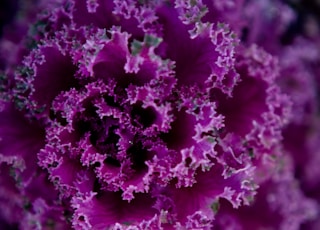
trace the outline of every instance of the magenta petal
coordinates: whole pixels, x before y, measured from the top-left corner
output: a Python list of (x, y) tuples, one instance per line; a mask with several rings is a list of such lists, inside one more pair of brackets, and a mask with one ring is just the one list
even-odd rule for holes
[[(129, 34), (125, 33), (120, 33), (115, 31), (113, 36), (114, 36), (112, 40), (108, 41), (99, 52), (95, 58), (92, 68), (93, 73), (98, 77), (105, 80), (114, 78), (118, 78), (124, 75), (124, 66), (126, 61), (126, 57), (128, 53), (128, 42)], [(126, 79), (118, 79), (121, 81), (126, 81)]]
[[(153, 79), (159, 78), (159, 75), (163, 73), (157, 70), (160, 68), (165, 69), (170, 62), (166, 62), (162, 60), (154, 54), (154, 50), (161, 41), (161, 39), (152, 35), (145, 35), (143, 43), (135, 39), (130, 45), (130, 34), (126, 32), (121, 32), (119, 28), (112, 27), (110, 31), (111, 35), (111, 39), (99, 40), (99, 44), (93, 47), (89, 43), (85, 45), (88, 53), (88, 57), (90, 64), (87, 68), (89, 73), (107, 82), (108, 80), (113, 79), (122, 87), (127, 87), (130, 83), (136, 85), (143, 85), (149, 82)], [(91, 49), (95, 49), (94, 55), (90, 55)], [(127, 46), (132, 46), (130, 51)]]
[(221, 212), (217, 213), (216, 224), (216, 229), (223, 229), (230, 228), (237, 225), (239, 229), (256, 229), (261, 228), (286, 229), (299, 229), (300, 224), (307, 220), (311, 220), (316, 216), (317, 210), (316, 203), (310, 199), (304, 196), (296, 182), (290, 173), (291, 172), (281, 172), (280, 175), (262, 184), (258, 191), (258, 193), (254, 200), (252, 205), (248, 207), (241, 207), (237, 210), (232, 209), (227, 203), (222, 202), (220, 207)]
[(213, 219), (214, 213), (211, 206), (220, 198), (224, 198), (228, 200), (235, 207), (241, 206), (241, 202), (246, 203), (246, 199), (254, 194), (253, 189), (255, 187), (249, 188), (242, 187), (243, 181), (247, 180), (251, 180), (250, 175), (246, 175), (240, 171), (232, 176), (228, 178), (223, 178), (222, 173), (221, 166), (215, 164), (212, 169), (207, 172), (198, 172), (198, 174), (195, 178), (197, 182), (191, 187), (177, 189), (172, 191), (174, 195), (173, 196), (174, 203), (177, 211), (177, 218), (181, 221), (185, 221), (185, 217), (193, 214), (197, 211), (200, 210), (209, 218)]
[[(178, 83), (187, 85), (194, 84), (198, 84), (202, 89), (207, 83), (210, 88), (220, 84), (229, 72), (233, 71), (233, 66), (234, 60), (233, 56), (235, 43), (237, 43), (237, 39), (233, 37), (232, 33), (228, 30), (227, 25), (222, 24), (214, 28), (212, 24), (201, 23), (193, 29), (195, 30), (194, 35), (188, 33), (194, 28), (185, 25), (180, 21), (176, 12), (169, 6), (164, 6), (158, 9), (159, 17), (164, 26), (163, 44), (159, 46), (159, 49), (165, 58), (169, 58), (175, 61), (176, 66), (175, 70)], [(229, 82), (233, 82), (228, 90), (223, 87), (223, 91), (229, 94), (231, 89), (239, 78), (235, 74)], [(180, 42), (176, 44), (176, 37), (180, 37)]]
[(184, 111), (180, 111), (182, 112), (177, 112), (175, 121), (172, 123), (170, 132), (167, 132), (169, 133), (163, 135), (163, 140), (167, 143), (168, 147), (178, 150), (180, 150), (185, 147), (189, 146), (192, 139), (192, 135), (193, 137), (196, 133), (194, 127), (195, 123), (195, 119), (192, 115), (188, 114)]
[(88, 25), (92, 25), (95, 27), (103, 29), (110, 29), (114, 26), (119, 26), (127, 31), (137, 37), (143, 36), (142, 30), (138, 26), (138, 21), (134, 17), (134, 15), (130, 15), (130, 17), (126, 17), (120, 14), (121, 9), (117, 9), (117, 3), (112, 1), (107, 1), (95, 0), (93, 4), (95, 5), (93, 9), (90, 1), (81, 0), (79, 1), (72, 1), (73, 7), (73, 21), (79, 26)]
[(75, 209), (75, 213), (73, 221), (73, 226), (77, 228), (83, 228), (104, 229), (109, 228), (113, 226), (117, 223), (121, 225), (127, 225), (127, 226), (140, 224), (139, 223), (144, 220), (146, 221), (152, 219), (155, 214), (155, 210), (151, 208), (154, 202), (154, 200), (147, 195), (142, 194), (136, 196), (136, 198), (129, 203), (127, 201), (123, 201), (120, 193), (112, 193), (109, 192), (96, 195), (92, 194), (92, 195), (83, 199), (78, 198), (73, 199), (72, 204)]
[[(73, 85), (73, 76), (75, 72), (75, 69), (72, 63), (71, 58), (64, 55), (55, 47), (42, 48), (39, 54), (44, 56), (43, 64), (40, 64), (37, 68), (35, 78), (33, 82), (34, 92), (32, 95), (32, 99), (36, 100), (40, 105), (47, 105), (62, 91), (66, 90)], [(49, 79), (54, 79), (53, 83), (47, 80)], [(47, 97), (43, 97), (44, 91), (46, 96)]]
[(44, 143), (44, 131), (42, 127), (36, 123), (34, 123), (25, 118), (21, 112), (16, 110), (11, 104), (6, 104), (4, 110), (5, 111), (0, 112), (0, 152), (1, 156), (6, 157), (16, 158), (17, 162), (20, 161), (14, 166), (19, 176), (19, 179), (22, 184), (32, 177), (34, 173), (34, 168), (37, 168), (36, 160), (36, 156), (39, 150), (43, 147)]

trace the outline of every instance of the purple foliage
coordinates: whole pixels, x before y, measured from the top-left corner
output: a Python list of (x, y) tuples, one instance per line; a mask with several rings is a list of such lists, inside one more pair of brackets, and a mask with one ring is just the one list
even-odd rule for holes
[(21, 229), (187, 229), (290, 229), (317, 229), (319, 222), (320, 156), (319, 136), (320, 132), (319, 104), (317, 96), (319, 84), (319, 40), (313, 30), (312, 37), (298, 37), (285, 46), (281, 39), (296, 18), (294, 10), (280, 1), (202, 0), (51, 0), (35, 2), (20, 9), (20, 16), (8, 25), (18, 29), (14, 35), (5, 30), (0, 42), (0, 227), (17, 226)]

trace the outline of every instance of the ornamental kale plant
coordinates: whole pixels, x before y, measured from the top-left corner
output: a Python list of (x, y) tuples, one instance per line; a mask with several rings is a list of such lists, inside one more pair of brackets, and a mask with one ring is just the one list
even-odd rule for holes
[[(0, 211), (0, 227), (7, 229), (165, 229), (284, 229), (316, 229), (320, 228), (319, 217), (320, 188), (319, 105), (317, 97), (320, 54), (316, 45), (320, 43), (315, 31), (309, 37), (298, 34), (288, 36), (291, 26), (298, 20), (293, 7), (280, 1), (200, 0), (51, 0), (47, 1), (30, 1), (21, 7), (16, 19), (5, 26), (0, 43)], [(14, 33), (8, 28), (16, 28)]]

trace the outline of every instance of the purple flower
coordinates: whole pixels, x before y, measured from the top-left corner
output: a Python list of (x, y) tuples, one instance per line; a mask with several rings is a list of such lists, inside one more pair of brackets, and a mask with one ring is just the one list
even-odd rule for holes
[[(28, 34), (28, 48), (17, 47), (25, 56), (7, 64), (1, 79), (0, 148), (1, 185), (0, 206), (9, 211), (0, 214), (9, 223), (17, 223), (17, 216), (22, 220), (19, 228), (26, 229), (42, 228), (73, 229), (210, 229), (225, 225), (223, 221), (226, 215), (237, 219), (237, 207), (245, 217), (248, 210), (265, 205), (263, 196), (280, 196), (286, 185), (294, 187), (294, 178), (276, 170), (283, 159), (282, 130), (291, 118), (291, 99), (281, 92), (279, 73), (286, 70), (278, 59), (254, 44), (246, 45), (238, 37), (246, 23), (240, 10), (244, 5), (243, 1), (232, 1), (228, 4), (223, 1), (138, 1), (60, 0), (47, 3)], [(270, 226), (287, 228), (288, 218), (294, 219), (294, 227), (313, 216), (314, 203), (302, 196), (298, 188), (291, 197), (281, 203), (270, 203), (270, 211), (272, 205), (283, 208), (292, 200), (302, 200), (307, 210), (310, 206), (310, 215), (295, 215), (296, 208), (284, 213)], [(255, 222), (253, 226), (266, 226)], [(253, 200), (258, 191), (257, 202)]]

